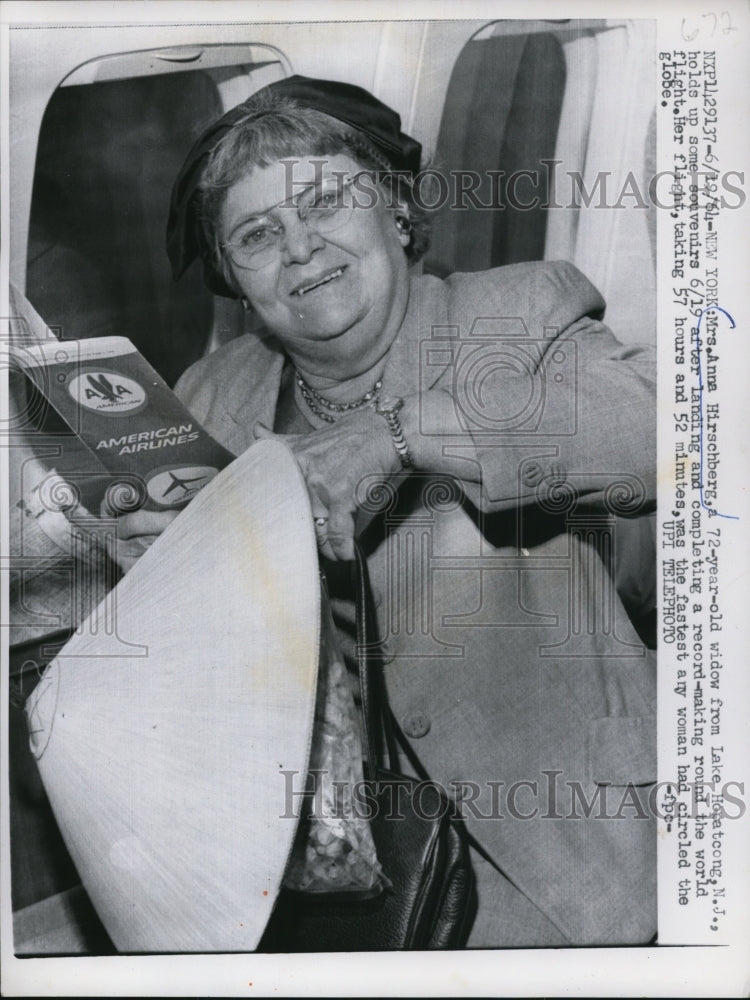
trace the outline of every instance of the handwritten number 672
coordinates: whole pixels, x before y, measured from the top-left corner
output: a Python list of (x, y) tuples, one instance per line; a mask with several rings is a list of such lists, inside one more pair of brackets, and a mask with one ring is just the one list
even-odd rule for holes
[[(710, 29), (708, 32), (709, 37), (713, 37), (719, 29), (723, 35), (739, 30), (731, 24), (731, 17), (729, 11), (723, 11), (718, 15), (713, 13), (709, 13), (700, 15), (701, 22), (706, 19), (710, 19)], [(689, 33), (687, 20), (683, 18), (681, 24), (681, 30), (682, 38), (687, 41), (692, 41), (700, 34), (703, 29), (709, 27), (701, 23)]]

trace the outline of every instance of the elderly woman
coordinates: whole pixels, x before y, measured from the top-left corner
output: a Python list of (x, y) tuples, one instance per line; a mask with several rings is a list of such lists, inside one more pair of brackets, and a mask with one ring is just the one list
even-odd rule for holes
[[(167, 245), (177, 275), (199, 254), (212, 291), (241, 299), (260, 331), (237, 338), (187, 370), (176, 390), (207, 430), (236, 455), (266, 435), (283, 435), (303, 472), (340, 630), (345, 634), (353, 614), (342, 571), (357, 538), (367, 557), (387, 659), (386, 681), (394, 714), (429, 775), (457, 798), (482, 854), (474, 852), (480, 906), (468, 946), (546, 946), (648, 942), (655, 932), (655, 840), (646, 794), (655, 778), (653, 656), (642, 644), (623, 605), (647, 589), (636, 558), (629, 593), (612, 582), (623, 582), (621, 516), (645, 513), (654, 491), (654, 374), (646, 351), (621, 345), (601, 320), (605, 304), (595, 288), (569, 263), (530, 263), (438, 279), (412, 269), (426, 247), (425, 222), (411, 191), (422, 153), (395, 113), (357, 86), (293, 77), (267, 87), (220, 119), (195, 145), (174, 188)], [(172, 515), (140, 513), (123, 518), (122, 560), (160, 531)]]

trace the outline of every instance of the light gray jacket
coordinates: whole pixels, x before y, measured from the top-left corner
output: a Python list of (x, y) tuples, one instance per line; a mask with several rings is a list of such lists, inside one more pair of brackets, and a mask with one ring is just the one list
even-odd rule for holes
[[(612, 513), (626, 530), (653, 507), (655, 495), (655, 371), (649, 350), (621, 345), (601, 320), (605, 304), (595, 288), (570, 264), (539, 262), (447, 278), (413, 278), (407, 315), (389, 356), (383, 392), (401, 396), (440, 386), (453, 392), (461, 432), (444, 439), (444, 449), (459, 455), (470, 439), (475, 452), (474, 471), (460, 484), (432, 470), (398, 478), (384, 490), (374, 481), (361, 483), (362, 533), (388, 657), (387, 683), (394, 712), (431, 778), (461, 797), (471, 831), (515, 886), (556, 926), (563, 940), (578, 944), (638, 943), (649, 940), (656, 928), (655, 825), (645, 800), (655, 774), (655, 660), (640, 642), (611, 579), (619, 564)], [(198, 420), (226, 447), (238, 454), (251, 444), (256, 420), (273, 427), (284, 357), (275, 339), (245, 336), (227, 345), (187, 370), (176, 389)], [(646, 564), (625, 553), (638, 569), (629, 574), (640, 601), (651, 592)], [(423, 423), (422, 434), (439, 433)]]

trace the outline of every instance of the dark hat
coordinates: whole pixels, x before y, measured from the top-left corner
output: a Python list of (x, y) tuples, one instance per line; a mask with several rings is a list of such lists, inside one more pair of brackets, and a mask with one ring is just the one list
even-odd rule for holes
[(318, 80), (295, 75), (267, 86), (227, 113), (203, 133), (189, 152), (172, 190), (166, 237), (168, 254), (174, 279), (178, 279), (197, 256), (203, 257), (205, 283), (214, 293), (230, 297), (237, 297), (213, 267), (210, 251), (197, 212), (198, 185), (209, 155), (226, 133), (253, 110), (258, 96), (273, 93), (291, 98), (301, 106), (315, 109), (343, 122), (364, 135), (375, 149), (383, 155), (394, 169), (416, 172), (420, 169), (421, 144), (401, 131), (401, 120), (399, 115), (363, 88), (334, 81)]

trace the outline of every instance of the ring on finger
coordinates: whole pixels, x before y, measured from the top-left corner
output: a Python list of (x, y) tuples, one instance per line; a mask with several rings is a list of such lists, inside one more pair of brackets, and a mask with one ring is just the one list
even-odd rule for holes
[(314, 518), (314, 524), (316, 528), (325, 528), (328, 523), (328, 517), (324, 516), (319, 516)]

